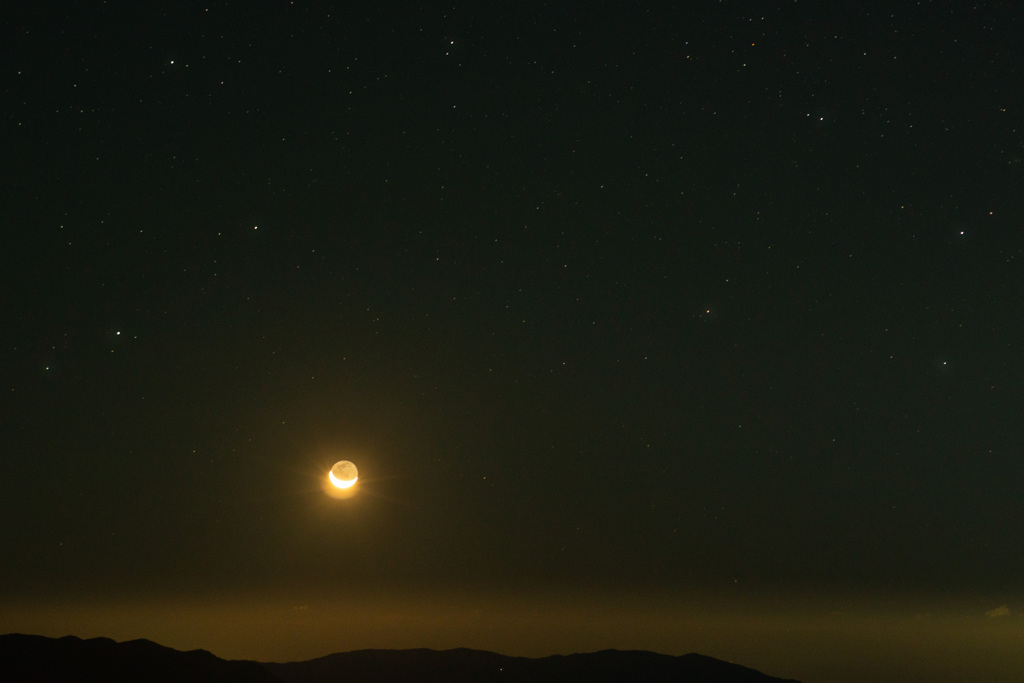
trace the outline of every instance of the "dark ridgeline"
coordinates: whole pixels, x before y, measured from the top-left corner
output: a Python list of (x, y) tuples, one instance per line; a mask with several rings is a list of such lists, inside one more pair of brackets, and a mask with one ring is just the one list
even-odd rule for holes
[(236, 683), (418, 683), (556, 682), (605, 683), (617, 682), (728, 683), (797, 683), (769, 676), (751, 669), (695, 654), (676, 657), (641, 651), (607, 650), (595, 653), (530, 659), (468, 649), (444, 650), (366, 650), (335, 654), (303, 662), (271, 663), (223, 660), (203, 650), (180, 652), (143, 639), (120, 643), (104, 638), (84, 640), (70, 636), (58, 639), (18, 634), (0, 636), (0, 680), (14, 683), (157, 682), (183, 681), (189, 683), (219, 682)]
[(308, 661), (284, 664), (266, 664), (268, 669), (278, 675), (283, 683), (322, 683), (346, 681), (400, 681), (460, 683), (563, 683), (567, 682), (608, 683), (658, 682), (689, 683), (787, 683), (749, 668), (694, 654), (676, 657), (649, 652), (607, 650), (593, 653), (537, 658), (510, 657), (484, 651), (461, 649), (441, 651), (416, 649), (412, 650), (366, 650), (334, 654)]
[(220, 681), (226, 683), (281, 683), (276, 677), (256, 662), (223, 660), (204, 650), (178, 651), (147, 640), (134, 640), (119, 643), (107, 638), (82, 639), (71, 636), (56, 639), (32, 635), (11, 634), (0, 636), (0, 681), (15, 683), (166, 683), (187, 681), (193, 683)]

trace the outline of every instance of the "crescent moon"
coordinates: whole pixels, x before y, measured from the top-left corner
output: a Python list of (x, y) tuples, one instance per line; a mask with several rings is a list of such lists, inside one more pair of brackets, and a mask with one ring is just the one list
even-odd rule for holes
[(328, 473), (329, 480), (337, 489), (347, 489), (352, 487), (358, 480), (358, 471), (355, 465), (348, 461), (339, 461)]
[(353, 486), (358, 479), (358, 477), (348, 480), (341, 480), (336, 477), (333, 472), (329, 472), (328, 476), (332, 484), (336, 487), (342, 489), (349, 488)]

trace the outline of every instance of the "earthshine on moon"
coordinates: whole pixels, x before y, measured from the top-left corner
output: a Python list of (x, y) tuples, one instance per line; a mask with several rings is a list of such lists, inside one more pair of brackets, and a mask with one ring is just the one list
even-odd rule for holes
[(334, 486), (340, 489), (347, 489), (352, 487), (356, 482), (358, 478), (358, 471), (356, 466), (351, 461), (343, 460), (335, 463), (328, 475), (331, 482)]

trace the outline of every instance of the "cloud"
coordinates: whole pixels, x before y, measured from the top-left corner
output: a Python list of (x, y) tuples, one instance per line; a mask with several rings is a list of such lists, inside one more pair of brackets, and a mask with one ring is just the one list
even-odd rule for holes
[(986, 616), (990, 618), (996, 618), (1005, 617), (1010, 614), (1010, 608), (1006, 605), (1002, 605), (998, 607), (987, 611), (986, 612)]

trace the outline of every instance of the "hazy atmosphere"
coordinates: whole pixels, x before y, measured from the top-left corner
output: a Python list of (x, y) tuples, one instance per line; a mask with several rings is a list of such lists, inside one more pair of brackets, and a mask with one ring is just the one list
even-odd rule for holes
[[(297, 1), (174, 5), (124, 2), (6, 3), (0, 13), (3, 179), (0, 249), (0, 633), (148, 638), (179, 649), (204, 648), (221, 657), (284, 661), (361, 648), (468, 647), (532, 656), (613, 648), (708, 655), (807, 683), (1021, 680), (1024, 670), (1024, 497), (1024, 359), (1024, 89), (1021, 9), (1013, 2), (814, 3), (782, 2), (407, 4)], [(327, 471), (342, 458), (359, 467), (350, 496), (332, 495)]]

